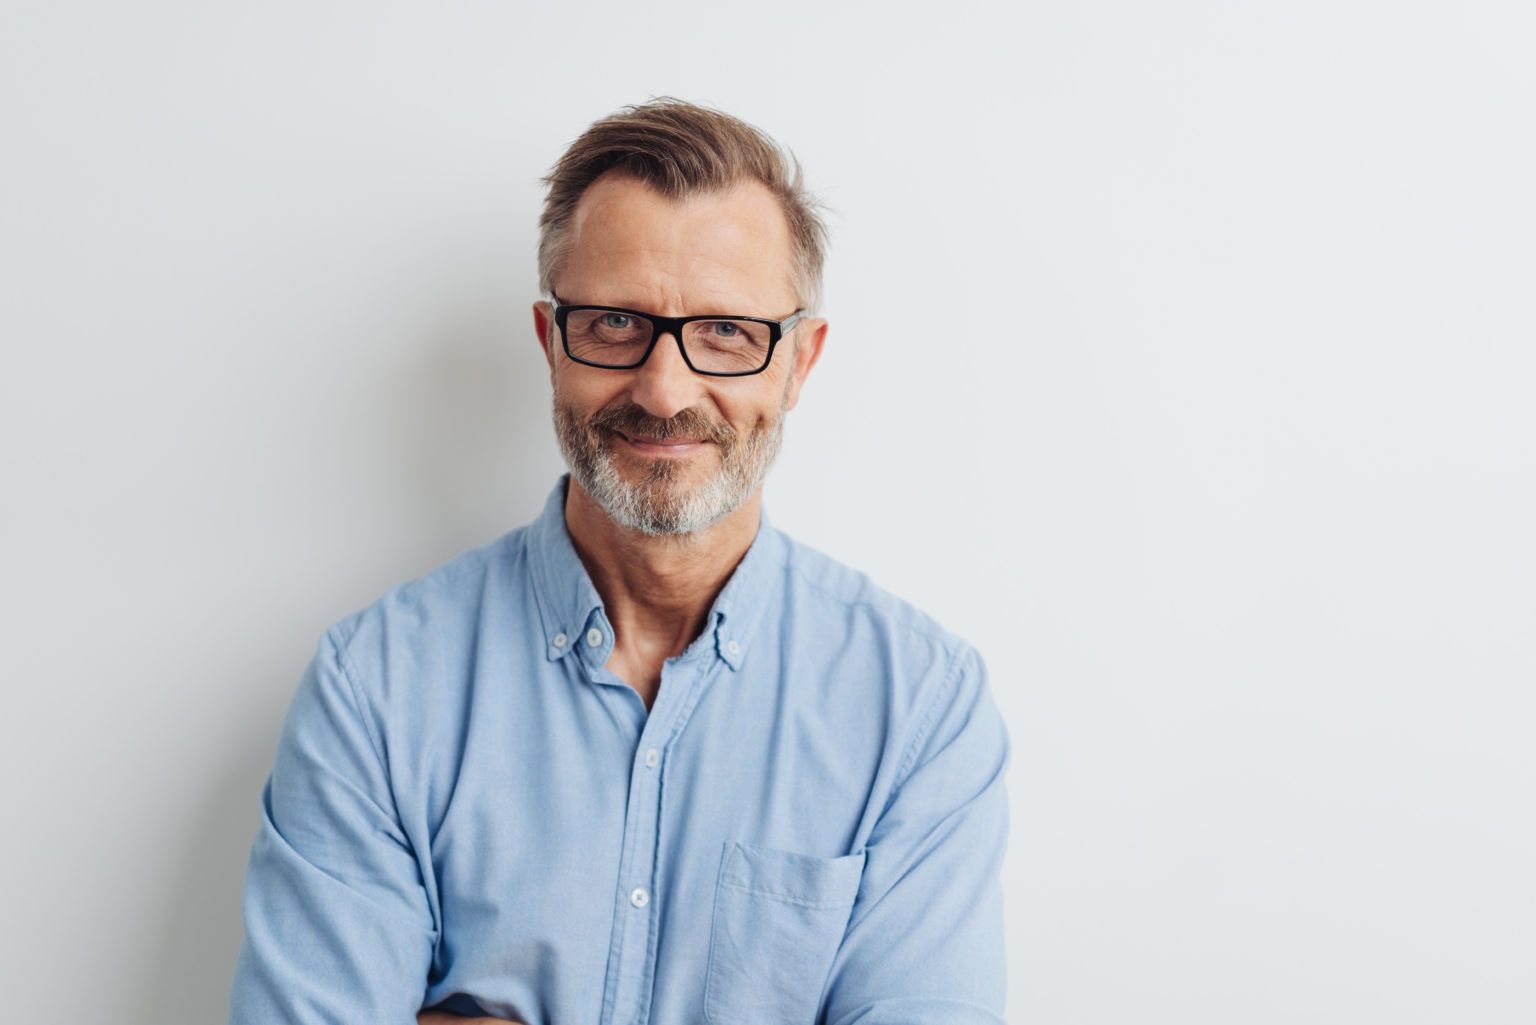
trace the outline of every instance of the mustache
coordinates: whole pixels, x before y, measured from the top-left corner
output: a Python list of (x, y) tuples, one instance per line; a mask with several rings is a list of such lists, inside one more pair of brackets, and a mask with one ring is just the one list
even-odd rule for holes
[(676, 437), (698, 438), (728, 446), (735, 438), (735, 431), (726, 424), (712, 419), (695, 407), (686, 408), (670, 418), (659, 418), (651, 415), (637, 405), (630, 403), (601, 410), (589, 420), (589, 426), (595, 429), (614, 431), (632, 436), (639, 435), (664, 439)]

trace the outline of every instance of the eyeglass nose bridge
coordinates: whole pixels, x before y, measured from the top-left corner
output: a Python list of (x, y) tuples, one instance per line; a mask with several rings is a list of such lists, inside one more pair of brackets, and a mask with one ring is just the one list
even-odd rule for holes
[(652, 329), (652, 338), (640, 360), (629, 369), (638, 370), (647, 365), (664, 335), (671, 335), (684, 364), (691, 373), (696, 374), (701, 373), (693, 364), (682, 339), (683, 329), (683, 320), (651, 317)]

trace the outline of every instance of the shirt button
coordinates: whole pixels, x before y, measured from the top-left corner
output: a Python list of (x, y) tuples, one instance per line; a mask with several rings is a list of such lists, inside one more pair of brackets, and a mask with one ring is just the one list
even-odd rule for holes
[(565, 633), (561, 632), (562, 633), (557, 633), (553, 640), (554, 645), (557, 647), (564, 647), (569, 639)]
[(599, 629), (594, 627), (588, 630), (586, 637), (586, 641), (589, 646), (594, 648), (600, 646), (603, 642), (603, 634)]
[(659, 762), (659, 751), (654, 747), (647, 750), (645, 757), (645, 764), (649, 767), (655, 767)]
[(739, 643), (735, 640), (731, 640), (727, 642), (726, 647), (727, 651), (732, 654), (739, 654), (741, 649)]
[(636, 887), (631, 893), (629, 897), (631, 904), (637, 908), (643, 908), (649, 903), (649, 895), (645, 888), (641, 887)]

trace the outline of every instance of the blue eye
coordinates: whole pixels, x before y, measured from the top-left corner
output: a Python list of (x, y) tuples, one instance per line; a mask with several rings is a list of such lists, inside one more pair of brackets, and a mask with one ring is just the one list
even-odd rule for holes
[(617, 329), (622, 329), (628, 327), (631, 319), (629, 316), (617, 313), (605, 313), (602, 317), (604, 326)]

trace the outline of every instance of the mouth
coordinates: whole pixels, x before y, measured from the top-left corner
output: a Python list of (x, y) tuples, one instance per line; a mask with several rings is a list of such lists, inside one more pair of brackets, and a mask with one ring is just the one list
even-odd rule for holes
[(676, 458), (686, 456), (710, 444), (709, 440), (698, 438), (651, 438), (637, 435), (632, 436), (619, 431), (613, 431), (614, 436), (620, 440), (624, 445), (637, 453), (653, 457)]

